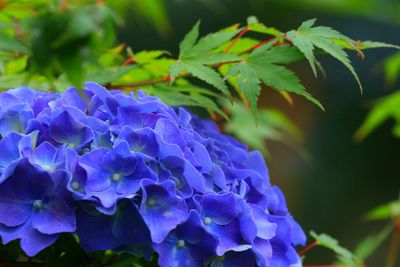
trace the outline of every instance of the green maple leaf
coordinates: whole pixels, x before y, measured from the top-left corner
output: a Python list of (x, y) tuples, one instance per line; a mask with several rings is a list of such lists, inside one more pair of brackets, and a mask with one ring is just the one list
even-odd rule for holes
[(277, 90), (289, 92), (301, 95), (305, 97), (323, 109), (323, 105), (309, 93), (300, 82), (299, 78), (289, 69), (278, 64), (287, 64), (300, 58), (299, 54), (296, 48), (290, 48), (274, 47), (272, 42), (259, 48), (253, 51), (246, 60), (231, 66), (227, 73), (227, 77), (238, 75), (236, 82), (239, 89), (248, 98), (254, 115), (256, 115), (257, 103), (258, 97), (261, 90), (261, 82)]
[(350, 62), (348, 55), (344, 50), (345, 47), (340, 45), (337, 41), (341, 41), (350, 45), (354, 46), (354, 41), (337, 31), (325, 26), (314, 26), (316, 19), (304, 21), (298, 29), (287, 32), (287, 37), (304, 55), (310, 64), (314, 74), (317, 75), (316, 67), (318, 63), (316, 60), (314, 53), (315, 49), (318, 48), (335, 58), (345, 65), (355, 78), (361, 90), (362, 90), (362, 86), (358, 76)]
[(180, 75), (186, 72), (203, 81), (215, 87), (226, 95), (230, 95), (224, 80), (218, 72), (212, 69), (211, 65), (219, 64), (221, 63), (240, 60), (241, 58), (235, 54), (218, 52), (213, 52), (213, 50), (223, 45), (231, 40), (240, 30), (236, 29), (223, 30), (215, 33), (209, 34), (199, 39), (199, 21), (180, 43), (180, 51), (179, 58), (170, 68), (170, 72), (171, 80), (173, 81)]
[(234, 76), (239, 73), (239, 75), (236, 81), (240, 89), (247, 98), (249, 100), (252, 111), (254, 116), (257, 116), (257, 102), (261, 89), (261, 82), (258, 77), (257, 73), (249, 64), (245, 62), (241, 62), (232, 66), (229, 70), (227, 76)]
[(395, 91), (395, 92), (377, 101), (377, 102), (373, 108), (369, 113), (361, 126), (354, 135), (357, 140), (363, 140), (367, 136), (374, 130), (383, 123), (391, 118), (395, 120), (395, 125), (393, 129), (393, 134), (398, 137), (400, 137), (400, 108), (399, 110), (400, 102), (400, 91)]
[(155, 95), (161, 99), (166, 103), (172, 106), (179, 106), (198, 107), (202, 108), (206, 110), (210, 113), (216, 113), (222, 116), (223, 118), (228, 119), (226, 115), (216, 103), (214, 99), (218, 99), (220, 97), (218, 95), (203, 88), (197, 87), (181, 79), (178, 83), (172, 87), (166, 84), (160, 84), (148, 86), (142, 88), (143, 91), (151, 95)]
[(341, 246), (337, 240), (326, 234), (316, 234), (315, 232), (311, 231), (310, 235), (315, 239), (318, 245), (329, 249), (336, 253), (337, 258), (342, 262), (347, 264), (352, 267), (358, 267), (363, 266), (361, 260), (350, 252), (349, 250)]

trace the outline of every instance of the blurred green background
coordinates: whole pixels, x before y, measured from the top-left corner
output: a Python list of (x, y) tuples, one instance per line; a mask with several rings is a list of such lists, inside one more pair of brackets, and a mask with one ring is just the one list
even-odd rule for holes
[[(284, 110), (300, 127), (304, 132), (304, 143), (311, 157), (309, 161), (305, 161), (294, 151), (280, 143), (270, 143), (271, 158), (268, 163), (272, 182), (280, 186), (286, 194), (290, 210), (307, 232), (312, 229), (333, 235), (349, 248), (354, 248), (358, 242), (368, 234), (381, 228), (384, 224), (362, 221), (362, 215), (373, 207), (397, 198), (400, 190), (400, 141), (391, 135), (391, 122), (386, 123), (363, 141), (355, 142), (353, 135), (365, 117), (372, 100), (388, 94), (399, 88), (399, 85), (385, 86), (383, 75), (383, 61), (396, 51), (380, 49), (366, 52), (366, 58), (363, 62), (353, 54), (351, 58), (364, 86), (365, 94), (361, 95), (354, 80), (342, 65), (333, 59), (320, 57), (327, 73), (327, 78), (314, 79), (311, 70), (305, 61), (294, 66), (304, 84), (326, 107), (326, 112), (322, 112), (316, 107), (299, 97), (295, 97), (295, 104), (291, 107), (279, 96), (269, 90), (260, 97), (261, 105)], [(249, 15), (254, 15), (267, 25), (283, 30), (294, 28), (308, 18), (318, 18), (319, 24), (330, 26), (355, 39), (376, 40), (400, 45), (400, 1), (390, 0), (267, 0), (238, 1), (194, 0), (166, 0), (165, 5), (165, 13), (155, 10), (151, 23), (137, 12), (126, 12), (127, 22), (119, 34), (119, 40), (129, 45), (135, 51), (146, 49), (163, 49), (171, 51), (176, 55), (179, 41), (198, 19), (202, 19), (202, 34), (207, 33), (239, 21), (244, 22)], [(330, 253), (318, 249), (310, 252), (310, 259), (306, 264), (327, 264), (331, 262)], [(387, 243), (367, 262), (368, 266), (382, 266), (387, 253)], [(147, 8), (138, 1), (134, 8)]]

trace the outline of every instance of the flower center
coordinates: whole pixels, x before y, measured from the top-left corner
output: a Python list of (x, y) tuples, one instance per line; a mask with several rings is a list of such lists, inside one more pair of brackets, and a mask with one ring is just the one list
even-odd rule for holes
[(213, 220), (209, 217), (205, 217), (204, 219), (204, 223), (205, 225), (209, 225), (212, 221)]
[(33, 208), (36, 210), (41, 210), (43, 207), (43, 201), (41, 200), (35, 200), (33, 203)]
[(71, 188), (76, 191), (77, 190), (81, 187), (80, 186), (78, 182), (75, 181), (71, 183)]
[(177, 247), (179, 248), (183, 248), (185, 245), (185, 241), (183, 240), (178, 240), (177, 243)]
[(120, 182), (121, 178), (121, 175), (117, 173), (114, 173), (112, 176), (112, 181), (115, 182)]
[(156, 203), (155, 199), (151, 198), (150, 197), (147, 201), (147, 205), (150, 206), (154, 206)]

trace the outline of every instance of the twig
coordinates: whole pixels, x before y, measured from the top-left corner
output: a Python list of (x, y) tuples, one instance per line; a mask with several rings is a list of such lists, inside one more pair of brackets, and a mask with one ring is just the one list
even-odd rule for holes
[(300, 250), (298, 254), (301, 255), (303, 255), (310, 250), (316, 246), (320, 244), (316, 241), (312, 243), (301, 250)]
[(162, 78), (151, 80), (146, 81), (142, 81), (134, 83), (120, 84), (110, 85), (109, 88), (124, 88), (129, 87), (133, 88), (142, 86), (154, 84), (158, 83), (167, 82), (171, 80), (171, 77), (168, 75)]
[(232, 48), (243, 36), (245, 34), (249, 31), (249, 28), (247, 27), (245, 27), (232, 42), (224, 51), (224, 53), (228, 53)]
[(394, 267), (396, 263), (397, 257), (399, 253), (400, 237), (400, 220), (396, 222), (395, 230), (393, 233), (390, 246), (389, 249), (389, 251), (385, 267)]

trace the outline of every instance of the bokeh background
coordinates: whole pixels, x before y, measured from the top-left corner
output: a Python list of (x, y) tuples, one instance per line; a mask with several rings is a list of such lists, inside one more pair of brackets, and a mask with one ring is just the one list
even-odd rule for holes
[[(333, 59), (320, 57), (327, 73), (327, 78), (319, 77), (316, 81), (306, 61), (294, 66), (304, 84), (326, 107), (325, 113), (300, 97), (295, 97), (295, 104), (291, 107), (281, 97), (266, 89), (260, 99), (261, 105), (281, 109), (297, 123), (304, 133), (304, 144), (310, 155), (310, 159), (306, 160), (293, 150), (281, 143), (267, 143), (272, 155), (268, 162), (272, 182), (280, 186), (286, 194), (289, 208), (307, 232), (312, 229), (318, 232), (326, 232), (340, 240), (342, 244), (351, 249), (368, 234), (381, 228), (383, 223), (367, 222), (362, 219), (363, 214), (375, 206), (397, 198), (400, 190), (400, 141), (391, 136), (391, 121), (385, 124), (361, 142), (356, 142), (353, 136), (365, 117), (373, 101), (399, 88), (399, 84), (389, 86), (385, 85), (383, 74), (383, 61), (396, 51), (388, 49), (366, 50), (366, 59), (362, 62), (354, 53), (351, 58), (364, 86), (364, 94), (361, 95), (351, 74), (339, 63)], [(199, 18), (202, 22), (202, 33), (204, 34), (238, 22), (245, 22), (248, 16), (254, 15), (268, 26), (273, 26), (283, 31), (295, 28), (305, 19), (318, 18), (318, 24), (330, 26), (355, 39), (376, 40), (400, 45), (400, 1), (392, 0), (235, 0), (154, 0), (154, 9), (137, 1), (132, 9), (142, 9), (142, 12), (126, 12), (126, 22), (119, 34), (120, 41), (130, 45), (135, 52), (144, 49), (164, 49), (177, 54), (179, 41)], [(307, 264), (327, 264), (332, 262), (331, 254), (321, 249), (310, 252), (310, 260), (305, 259)], [(382, 266), (387, 252), (387, 243), (367, 262), (368, 266)]]

